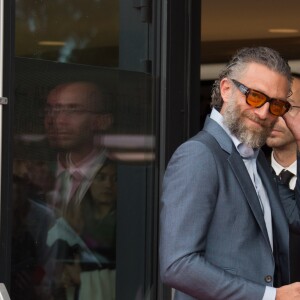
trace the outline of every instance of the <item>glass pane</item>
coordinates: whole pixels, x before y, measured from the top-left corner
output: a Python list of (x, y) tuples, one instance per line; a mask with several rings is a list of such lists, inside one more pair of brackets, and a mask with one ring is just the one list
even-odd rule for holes
[[(17, 0), (16, 5), (16, 49), (14, 131), (14, 172), (11, 295), (12, 300), (21, 299), (61, 300), (132, 299), (144, 296), (149, 290), (146, 264), (151, 268), (151, 244), (146, 237), (149, 232), (148, 210), (153, 201), (153, 166), (155, 161), (154, 112), (151, 91), (152, 79), (150, 75), (132, 70), (130, 59), (127, 63), (127, 70), (120, 70), (119, 56), (126, 61), (126, 55), (121, 55), (119, 31), (124, 42), (127, 30), (119, 25), (120, 14), (118, 1), (99, 0), (61, 1), (31, 1)], [(144, 36), (139, 49), (147, 49), (144, 41), (148, 40)], [(140, 37), (145, 32), (139, 27)], [(132, 41), (138, 46), (140, 41)]]
[(50, 60), (61, 62), (71, 62), (95, 65), (118, 66), (119, 14), (119, 5), (117, 0), (81, 0), (77, 1), (59, 0), (46, 1), (24, 0), (16, 0), (16, 56)]

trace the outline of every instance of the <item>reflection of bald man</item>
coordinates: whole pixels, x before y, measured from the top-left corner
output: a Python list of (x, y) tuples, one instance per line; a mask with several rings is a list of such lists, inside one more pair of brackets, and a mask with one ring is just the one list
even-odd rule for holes
[[(274, 170), (278, 176), (283, 169), (290, 171), (293, 175), (289, 183), (290, 189), (294, 190), (296, 182), (297, 166), (297, 146), (294, 138), (291, 132), (286, 125), (283, 118), (279, 117), (270, 136), (267, 140), (267, 145), (273, 149), (271, 156), (271, 163)], [(290, 238), (290, 242), (291, 282), (300, 281), (300, 236), (295, 234), (291, 233)], [(294, 75), (293, 79), (292, 90), (293, 94), (289, 100), (293, 105), (300, 106), (300, 76)]]
[[(68, 295), (66, 299), (73, 299), (86, 300), (85, 293), (88, 289), (93, 294), (89, 299), (100, 299), (102, 294), (105, 299), (114, 299), (115, 287), (115, 271), (103, 267), (103, 259), (107, 259), (99, 247), (95, 252), (92, 246), (95, 241), (92, 236), (85, 237), (84, 233), (87, 227), (87, 220), (93, 219), (93, 212), (85, 218), (82, 214), (84, 205), (89, 199), (90, 192), (89, 188), (93, 185), (96, 175), (104, 165), (108, 155), (102, 144), (95, 142), (95, 136), (99, 136), (104, 131), (108, 129), (112, 123), (112, 116), (107, 111), (106, 95), (94, 84), (86, 82), (75, 82), (58, 85), (48, 94), (44, 121), (47, 135), (50, 146), (57, 150), (57, 164), (55, 189), (50, 204), (57, 209), (58, 215), (57, 221), (49, 231), (47, 237), (47, 244), (51, 246), (57, 257), (55, 268), (57, 273), (53, 279), (53, 295), (55, 300), (62, 289), (64, 295)], [(114, 253), (114, 249), (107, 251)], [(86, 271), (85, 266), (91, 268)], [(112, 235), (113, 242), (116, 236)], [(99, 224), (103, 225), (100, 219)]]
[[(55, 204), (56, 207), (63, 206), (76, 194), (76, 201), (78, 205), (89, 187), (94, 176), (104, 162), (106, 156), (105, 151), (101, 145), (95, 146), (94, 139), (95, 134), (99, 134), (109, 128), (112, 122), (111, 114), (106, 112), (105, 96), (95, 84), (87, 82), (74, 82), (59, 85), (51, 90), (47, 98), (47, 105), (45, 111), (45, 118), (44, 122), (49, 143), (52, 147), (58, 151), (58, 165), (56, 174), (57, 178)], [(56, 196), (59, 192), (59, 197)]]

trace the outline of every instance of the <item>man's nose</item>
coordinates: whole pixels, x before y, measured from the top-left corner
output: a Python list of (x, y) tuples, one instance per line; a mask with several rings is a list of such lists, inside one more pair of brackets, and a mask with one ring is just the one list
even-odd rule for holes
[(46, 122), (49, 124), (57, 124), (66, 122), (67, 118), (67, 116), (62, 112), (57, 112), (50, 114), (46, 116)]
[(270, 108), (270, 103), (268, 102), (266, 102), (262, 107), (258, 108), (255, 109), (255, 113), (259, 118), (263, 120), (268, 118), (269, 114), (270, 116), (269, 106)]

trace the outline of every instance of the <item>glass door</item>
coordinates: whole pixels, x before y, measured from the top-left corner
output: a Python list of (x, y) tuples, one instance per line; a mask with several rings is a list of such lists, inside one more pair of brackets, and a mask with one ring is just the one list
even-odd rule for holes
[(155, 175), (156, 155), (156, 107), (152, 83), (150, 26), (151, 22), (151, 6), (146, 4), (140, 5), (139, 1), (95, 0), (80, 0), (76, 1), (58, 0), (41, 1), (15, 0), (15, 100), (13, 118), (13, 182), (10, 274), (11, 300), (46, 300), (151, 299), (153, 292), (153, 268), (155, 264), (153, 250), (153, 211), (157, 192)]

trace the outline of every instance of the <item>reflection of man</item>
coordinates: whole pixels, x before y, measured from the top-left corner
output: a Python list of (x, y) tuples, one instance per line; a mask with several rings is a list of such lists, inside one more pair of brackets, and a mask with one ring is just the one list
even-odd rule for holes
[[(227, 299), (236, 300), (273, 299), (280, 300), (300, 299), (300, 283), (289, 284), (289, 231), (288, 224), (300, 233), (299, 199), (286, 187), (275, 182), (269, 166), (260, 148), (264, 144), (278, 117), (283, 115), (300, 146), (300, 129), (291, 125), (300, 123), (300, 113), (293, 116), (288, 112), (290, 105), (286, 100), (290, 91), (291, 80), (290, 68), (275, 50), (263, 47), (241, 49), (231, 60), (215, 82), (212, 95), (212, 103), (214, 107), (201, 132), (178, 148), (169, 162), (164, 179), (162, 198), (160, 248), (161, 276), (164, 282), (177, 290), (175, 296), (176, 300), (208, 299), (221, 300)], [(297, 192), (300, 188), (297, 183)], [(280, 187), (280, 197), (278, 191)]]
[[(273, 149), (271, 156), (271, 163), (274, 170), (277, 175), (284, 178), (281, 174), (285, 173), (290, 174), (287, 178), (286, 184), (288, 184), (290, 189), (294, 190), (296, 185), (297, 163), (297, 145), (294, 137), (282, 118), (278, 118), (276, 123), (270, 136), (267, 140), (267, 145)], [(290, 232), (290, 254), (291, 282), (300, 281), (300, 236)], [(292, 105), (300, 106), (300, 77), (294, 76), (292, 86), (292, 95), (289, 100)]]
[[(60, 85), (51, 90), (47, 98), (47, 103), (45, 111), (45, 127), (50, 146), (57, 151), (57, 161), (55, 191), (50, 199), (50, 204), (55, 207), (59, 217), (54, 226), (48, 231), (47, 243), (57, 252), (57, 260), (56, 264), (57, 276), (54, 286), (54, 298), (59, 299), (84, 299), (81, 295), (89, 288), (96, 291), (90, 299), (101, 299), (99, 294), (114, 295), (114, 272), (110, 269), (114, 269), (115, 257), (115, 231), (111, 230), (111, 237), (114, 246), (106, 250), (112, 257), (113, 265), (109, 270), (104, 265), (101, 249), (97, 247), (96, 252), (89, 244), (84, 233), (86, 229), (88, 221), (93, 218), (94, 211), (89, 211), (90, 216), (86, 216), (83, 204), (86, 203), (86, 199), (90, 194), (99, 173), (105, 165), (108, 158), (105, 148), (99, 143), (101, 133), (109, 128), (112, 123), (112, 116), (107, 111), (106, 95), (94, 84), (86, 82), (74, 82)], [(106, 297), (107, 300), (113, 299), (113, 297)], [(115, 218), (112, 225), (114, 230)]]
[(103, 163), (105, 159), (105, 150), (101, 147), (96, 147), (94, 143), (94, 137), (96, 133), (100, 133), (107, 129), (112, 123), (112, 116), (106, 112), (106, 103), (103, 95), (96, 85), (86, 82), (75, 82), (59, 85), (48, 94), (45, 121), (45, 127), (50, 145), (58, 151), (58, 161), (55, 206), (63, 211), (66, 209), (70, 199), (76, 196), (75, 203), (78, 205), (91, 183), (94, 175)]

